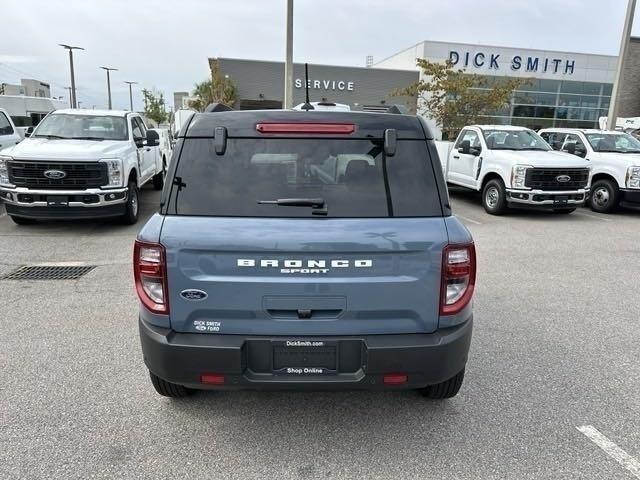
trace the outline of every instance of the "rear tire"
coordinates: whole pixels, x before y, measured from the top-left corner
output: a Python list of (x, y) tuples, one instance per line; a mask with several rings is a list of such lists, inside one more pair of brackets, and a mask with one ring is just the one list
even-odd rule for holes
[(568, 214), (573, 213), (576, 209), (577, 208), (573, 208), (569, 209), (554, 209), (553, 212), (557, 214)]
[(137, 223), (139, 215), (139, 192), (137, 184), (135, 180), (130, 180), (128, 186), (128, 198), (126, 204), (126, 210), (125, 214), (121, 217), (124, 224), (128, 225), (132, 225)]
[(491, 179), (484, 187), (482, 193), (482, 203), (486, 212), (493, 215), (502, 215), (506, 212), (508, 208), (504, 183), (501, 179)]
[(600, 213), (611, 213), (618, 207), (619, 199), (619, 190), (617, 185), (612, 181), (607, 179), (603, 179), (595, 182), (592, 186), (591, 191), (590, 204), (592, 211)]
[(14, 223), (18, 225), (32, 225), (37, 223), (37, 221), (33, 219), (22, 217), (10, 215), (10, 216)]
[(163, 190), (166, 174), (166, 161), (163, 157), (163, 167), (162, 171), (154, 176), (152, 180), (153, 182), (153, 186), (155, 190)]
[(442, 399), (451, 398), (457, 395), (462, 385), (465, 371), (464, 369), (453, 377), (439, 384), (431, 385), (419, 390), (420, 393), (424, 396), (431, 399)]
[(175, 384), (162, 379), (154, 374), (149, 372), (152, 383), (157, 393), (163, 396), (173, 398), (182, 398), (191, 395), (194, 391), (181, 385)]

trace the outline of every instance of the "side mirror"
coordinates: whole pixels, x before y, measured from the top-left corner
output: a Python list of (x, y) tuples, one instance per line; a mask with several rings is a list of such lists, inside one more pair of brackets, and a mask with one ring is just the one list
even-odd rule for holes
[(147, 130), (146, 139), (146, 145), (147, 147), (151, 147), (158, 146), (159, 144), (159, 133), (153, 130)]
[(459, 153), (468, 154), (470, 153), (470, 142), (469, 140), (466, 140), (462, 141), (458, 150)]
[(567, 152), (573, 155), (577, 154), (576, 153), (576, 143), (570, 142), (572, 143), (567, 143), (566, 148)]
[(26, 129), (25, 134), (25, 138), (30, 137), (32, 134), (34, 130), (34, 127), (32, 126), (30, 126)]

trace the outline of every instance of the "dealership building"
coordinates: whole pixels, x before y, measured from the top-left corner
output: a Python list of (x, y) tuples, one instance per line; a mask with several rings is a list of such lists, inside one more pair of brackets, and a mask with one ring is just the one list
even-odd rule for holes
[(598, 117), (607, 115), (617, 64), (617, 56), (595, 55), (578, 53), (428, 41), (423, 41), (376, 63), (376, 68), (406, 69), (415, 68), (416, 58), (423, 58), (435, 62), (452, 61), (456, 68), (463, 69), (467, 72), (484, 76), (488, 87), (506, 77), (528, 79), (527, 83), (519, 87), (513, 94), (508, 105), (487, 115), (486, 123), (521, 125), (536, 129), (547, 127), (568, 127), (591, 128), (598, 126)]
[[(416, 98), (395, 96), (393, 91), (404, 88), (418, 80), (419, 74), (415, 67), (403, 69), (352, 67), (308, 64), (310, 101), (324, 101), (347, 104), (354, 110), (382, 111), (394, 104), (402, 105), (412, 112), (416, 110)], [(234, 107), (238, 109), (281, 109), (284, 96), (284, 63), (279, 62), (224, 58), (210, 58), (209, 63), (211, 70), (219, 69), (220, 74), (233, 80), (237, 90), (237, 100)], [(293, 105), (305, 102), (304, 65), (296, 63), (293, 70), (294, 78)]]

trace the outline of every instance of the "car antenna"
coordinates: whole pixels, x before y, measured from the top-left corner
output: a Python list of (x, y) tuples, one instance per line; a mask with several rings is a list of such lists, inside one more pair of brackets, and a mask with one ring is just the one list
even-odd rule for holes
[(314, 109), (313, 105), (311, 105), (309, 98), (309, 84), (308, 67), (308, 63), (305, 63), (305, 99), (306, 99), (305, 103), (302, 107), (302, 109), (307, 111), (312, 110)]

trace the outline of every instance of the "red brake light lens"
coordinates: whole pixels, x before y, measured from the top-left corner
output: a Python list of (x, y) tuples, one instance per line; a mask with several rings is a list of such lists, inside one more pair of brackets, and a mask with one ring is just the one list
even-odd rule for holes
[(441, 315), (450, 315), (458, 313), (469, 304), (473, 296), (475, 286), (476, 274), (476, 257), (474, 243), (460, 245), (450, 245), (446, 246), (443, 252), (442, 278), (440, 312)]
[(354, 124), (314, 123), (259, 123), (255, 126), (257, 131), (263, 133), (296, 134), (343, 134), (345, 135), (354, 133), (356, 128)]
[(136, 290), (140, 300), (145, 307), (150, 311), (157, 314), (169, 314), (168, 294), (166, 271), (166, 255), (164, 247), (159, 244), (155, 244), (136, 241), (134, 248), (134, 274)]

